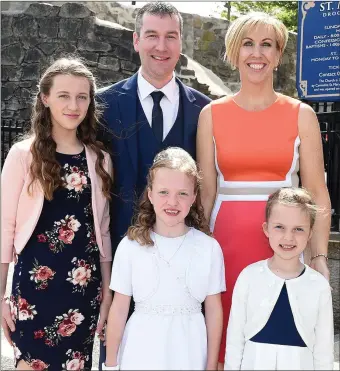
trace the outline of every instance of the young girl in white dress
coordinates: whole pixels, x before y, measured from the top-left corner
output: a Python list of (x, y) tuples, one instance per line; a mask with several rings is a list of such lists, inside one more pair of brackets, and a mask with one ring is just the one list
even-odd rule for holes
[[(138, 214), (133, 225), (119, 245), (114, 260), (110, 287), (115, 293), (108, 320), (106, 337), (107, 355), (103, 370), (216, 370), (222, 329), (222, 311), (220, 293), (225, 290), (224, 265), (221, 249), (216, 240), (211, 238), (200, 201), (200, 179), (195, 162), (188, 153), (179, 148), (168, 148), (157, 155), (149, 172), (147, 187), (142, 197)], [(126, 325), (130, 301), (132, 296), (135, 302), (135, 310)], [(204, 301), (205, 319), (201, 311), (201, 305)]]
[[(268, 239), (274, 254), (271, 258), (249, 265), (239, 274), (233, 293), (232, 304), (227, 333), (225, 370), (333, 370), (334, 333), (331, 288), (325, 277), (300, 261), (300, 257), (312, 235), (312, 230), (317, 214), (317, 209), (310, 195), (306, 190), (298, 188), (283, 188), (270, 195), (266, 208), (266, 221), (263, 225), (264, 232)], [(326, 254), (318, 254), (311, 259), (327, 258)]]

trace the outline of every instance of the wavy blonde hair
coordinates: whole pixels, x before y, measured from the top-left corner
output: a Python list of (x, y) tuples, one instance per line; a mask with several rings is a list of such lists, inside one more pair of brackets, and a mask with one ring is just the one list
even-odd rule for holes
[(163, 168), (175, 170), (183, 172), (193, 179), (194, 183), (194, 191), (196, 198), (190, 209), (188, 214), (185, 219), (186, 225), (197, 229), (208, 235), (211, 235), (208, 224), (205, 218), (200, 196), (201, 182), (201, 177), (196, 164), (192, 157), (183, 149), (176, 147), (171, 147), (157, 154), (147, 176), (147, 185), (142, 195), (140, 200), (138, 213), (134, 216), (133, 225), (128, 228), (127, 236), (131, 240), (135, 240), (143, 246), (148, 245), (153, 246), (154, 244), (150, 235), (156, 221), (156, 217), (154, 209), (148, 197), (148, 189), (152, 190), (153, 183), (157, 170)]
[(232, 67), (236, 68), (243, 38), (244, 38), (247, 32), (259, 25), (263, 25), (267, 27), (270, 27), (274, 30), (276, 38), (276, 46), (280, 54), (279, 64), (280, 64), (288, 39), (288, 31), (285, 25), (278, 19), (264, 12), (251, 12), (251, 13), (241, 16), (231, 23), (227, 31), (225, 38), (225, 44), (226, 50), (225, 57)]
[(110, 176), (104, 168), (104, 156), (103, 152), (104, 148), (103, 144), (96, 139), (99, 113), (97, 105), (94, 97), (96, 88), (94, 76), (88, 68), (79, 60), (75, 58), (62, 58), (55, 61), (46, 71), (43, 75), (39, 83), (39, 90), (34, 102), (31, 119), (31, 130), (27, 137), (33, 137), (33, 141), (31, 147), (31, 152), (33, 157), (30, 169), (32, 180), (28, 188), (31, 194), (33, 184), (38, 180), (41, 184), (46, 200), (53, 200), (53, 192), (63, 184), (60, 174), (61, 167), (56, 158), (56, 143), (52, 136), (52, 125), (50, 109), (43, 104), (41, 93), (48, 97), (56, 75), (67, 75), (80, 77), (84, 77), (89, 81), (90, 89), (90, 104), (86, 116), (77, 129), (77, 135), (80, 141), (94, 151), (96, 155), (95, 170), (102, 180), (102, 190), (105, 197), (109, 199), (111, 198), (110, 194), (112, 181)]

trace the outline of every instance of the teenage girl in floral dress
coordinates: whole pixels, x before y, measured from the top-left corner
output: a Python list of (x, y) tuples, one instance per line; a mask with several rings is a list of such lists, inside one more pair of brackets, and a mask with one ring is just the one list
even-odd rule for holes
[[(1, 201), (2, 225), (1, 257), (2, 265), (2, 324), (6, 338), (14, 347), (17, 369), (58, 371), (62, 369), (77, 370), (91, 368), (93, 341), (96, 330), (101, 336), (112, 298), (109, 288), (111, 257), (108, 204), (110, 195), (112, 165), (108, 154), (101, 150), (101, 144), (96, 141), (96, 107), (94, 99), (95, 83), (92, 73), (79, 61), (70, 59), (60, 59), (50, 66), (41, 79), (38, 93), (33, 109), (31, 133), (28, 139), (18, 142), (11, 148), (4, 165), (2, 175), (2, 197)], [(15, 264), (11, 294), (9, 298), (4, 297), (9, 263), (14, 260)]]

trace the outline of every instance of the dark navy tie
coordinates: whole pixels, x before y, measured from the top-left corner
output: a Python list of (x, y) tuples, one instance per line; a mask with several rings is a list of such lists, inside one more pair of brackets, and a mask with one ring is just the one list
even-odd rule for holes
[(155, 91), (151, 93), (151, 97), (152, 97), (154, 103), (152, 111), (152, 127), (155, 137), (160, 144), (163, 140), (163, 114), (162, 109), (160, 105), (160, 102), (164, 95), (164, 93), (160, 91)]

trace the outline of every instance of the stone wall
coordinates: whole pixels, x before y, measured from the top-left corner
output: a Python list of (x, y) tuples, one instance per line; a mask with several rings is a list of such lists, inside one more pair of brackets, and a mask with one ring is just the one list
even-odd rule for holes
[(1, 62), (2, 74), (2, 119), (28, 120), (30, 113), (29, 106), (32, 97), (37, 91), (36, 87), (41, 74), (51, 62), (60, 56), (73, 53), (83, 57), (98, 79), (99, 85), (105, 85), (129, 77), (137, 70), (139, 63), (139, 56), (134, 52), (131, 42), (131, 31), (119, 26), (98, 20), (90, 10), (82, 5), (74, 3), (66, 3), (60, 7), (53, 5), (36, 3), (29, 6), (24, 13), (18, 13), (2, 12), (2, 58)]
[[(237, 71), (231, 69), (223, 60), (225, 51), (224, 43), (224, 39), (229, 23), (227, 20), (210, 17), (204, 17), (194, 14), (195, 9), (193, 5), (193, 14), (182, 13), (184, 22), (183, 37), (183, 53), (210, 70), (223, 80), (225, 85), (233, 92), (237, 91), (240, 86), (239, 76)], [(137, 9), (128, 4), (122, 5), (115, 2), (89, 1), (87, 2), (77, 2), (83, 4), (95, 13), (98, 18), (104, 20), (116, 23), (126, 28), (133, 30)], [(295, 80), (296, 44), (296, 34), (290, 32), (287, 48), (283, 58), (283, 62), (275, 76), (274, 84), (276, 89), (281, 92), (292, 96), (296, 96)], [(10, 2), (2, 4), (2, 8), (14, 11), (23, 11), (29, 6), (30, 2)], [(60, 6), (66, 2), (54, 2), (52, 3)]]
[(331, 236), (331, 240), (329, 241), (328, 248), (328, 255), (329, 259), (328, 264), (330, 272), (330, 282), (332, 289), (333, 304), (334, 322), (335, 334), (340, 334), (340, 279), (339, 281), (340, 275), (340, 239), (338, 236), (337, 240)]
[[(39, 79), (44, 70), (55, 60), (59, 57), (71, 54), (82, 57), (96, 77), (98, 87), (105, 86), (129, 77), (138, 70), (140, 63), (139, 55), (134, 51), (132, 41), (132, 31), (117, 24), (97, 18), (93, 12), (83, 5), (78, 3), (65, 3), (60, 6), (54, 4), (38, 3), (32, 3), (24, 10), (10, 9), (1, 12), (2, 27), (1, 39), (2, 45), (1, 73), (2, 87), (1, 109), (2, 113), (2, 126), (23, 126), (30, 118), (30, 106), (33, 97), (36, 93)], [(185, 82), (209, 95), (207, 86), (199, 83), (193, 74), (191, 79)], [(187, 73), (187, 59), (183, 54), (176, 67), (176, 71), (181, 75)]]
[[(238, 72), (230, 68), (224, 60), (225, 49), (224, 42), (224, 38), (229, 25), (227, 20), (210, 17), (204, 17), (194, 14), (195, 9), (193, 3), (193, 14), (181, 13), (183, 18), (183, 53), (210, 70), (220, 77), (225, 84), (232, 92), (236, 92), (240, 86), (240, 82)], [(283, 58), (283, 62), (275, 76), (274, 82), (276, 90), (292, 96), (297, 96), (297, 92), (295, 87), (296, 39), (296, 33), (290, 33), (287, 48)], [(86, 6), (93, 10), (99, 18), (118, 23), (127, 28), (134, 29), (134, 21), (137, 9), (129, 5), (124, 6), (114, 2), (98, 2), (88, 1)]]
[[(230, 23), (226, 20), (189, 14), (182, 14), (184, 22), (184, 53), (190, 56), (196, 61), (212, 71), (222, 79), (227, 87), (233, 92), (239, 91), (240, 85), (239, 75), (237, 71), (232, 69), (224, 60), (225, 50), (225, 46), (224, 41), (226, 32)], [(290, 32), (287, 48), (283, 57), (283, 63), (275, 74), (274, 81), (274, 85), (276, 90), (291, 96), (296, 96), (295, 80), (296, 44), (296, 35)]]
[[(238, 73), (225, 63), (224, 58), (225, 49), (224, 44), (224, 38), (229, 25), (227, 20), (210, 17), (204, 17), (194, 14), (195, 9), (193, 4), (193, 14), (182, 13), (184, 27), (183, 30), (183, 53), (210, 70), (220, 77), (225, 84), (232, 92), (236, 92), (240, 86), (240, 82)], [(274, 83), (277, 91), (293, 96), (297, 96), (295, 85), (296, 40), (296, 33), (290, 33), (287, 48), (283, 59), (283, 63), (276, 74)], [(90, 1), (85, 3), (99, 18), (118, 23), (127, 28), (134, 29), (134, 21), (137, 9), (128, 5), (124, 6), (115, 2), (100, 2)]]

